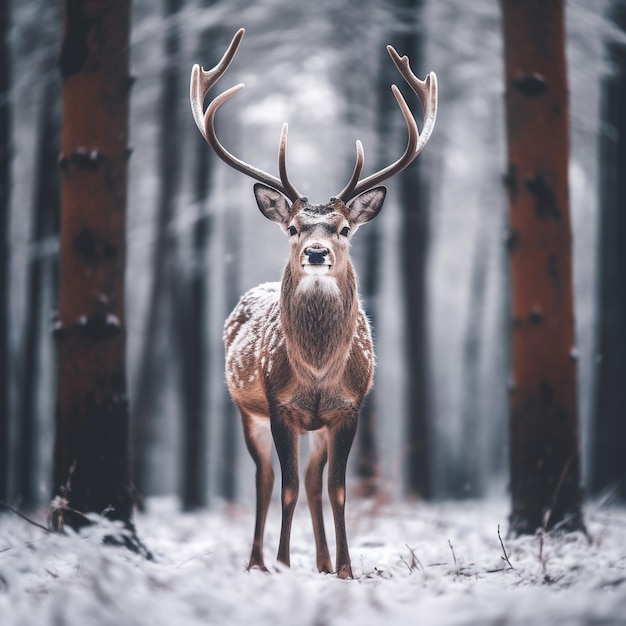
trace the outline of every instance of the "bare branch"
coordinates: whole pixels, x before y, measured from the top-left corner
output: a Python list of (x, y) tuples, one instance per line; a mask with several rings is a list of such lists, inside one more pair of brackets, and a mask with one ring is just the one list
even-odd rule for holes
[(48, 528), (38, 523), (28, 517), (15, 508), (0, 500), (0, 506), (1, 506), (10, 511), (25, 521), (51, 535), (52, 531)]

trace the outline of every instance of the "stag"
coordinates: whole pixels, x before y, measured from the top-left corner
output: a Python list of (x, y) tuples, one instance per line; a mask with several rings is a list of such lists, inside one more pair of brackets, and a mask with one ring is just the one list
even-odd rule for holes
[(420, 100), (424, 113), (422, 134), (398, 87), (391, 86), (408, 129), (408, 142), (403, 155), (397, 161), (375, 173), (360, 179), (365, 157), (360, 140), (356, 145), (356, 165), (347, 186), (326, 204), (313, 204), (293, 186), (286, 173), (287, 124), (283, 125), (279, 146), (279, 179), (233, 156), (218, 140), (214, 126), (215, 115), (220, 106), (244, 87), (240, 83), (212, 99), (205, 113), (202, 106), (208, 92), (232, 62), (245, 32), (240, 28), (217, 66), (207, 72), (194, 64), (191, 75), (190, 98), (194, 121), (214, 152), (231, 167), (255, 179), (254, 192), (261, 214), (280, 226), (289, 239), (290, 255), (280, 283), (266, 283), (250, 290), (241, 299), (225, 323), (226, 380), (231, 395), (240, 412), (246, 444), (256, 466), (256, 520), (249, 566), (266, 570), (263, 553), (263, 535), (274, 479), (271, 458), (274, 444), (282, 471), (282, 521), (277, 560), (288, 567), (290, 563), (290, 537), (293, 515), (299, 491), (299, 435), (311, 433), (310, 453), (303, 477), (314, 530), (317, 568), (321, 572), (333, 572), (323, 521), (322, 496), (324, 467), (328, 463), (327, 487), (335, 525), (336, 559), (334, 571), (341, 578), (353, 577), (345, 525), (346, 465), (357, 426), (359, 410), (373, 382), (374, 356), (370, 326), (358, 298), (356, 276), (349, 254), (349, 243), (359, 226), (375, 218), (381, 209), (387, 190), (379, 184), (405, 169), (425, 147), (435, 124), (437, 105), (437, 79), (432, 71), (423, 82), (412, 73), (407, 56), (400, 57), (392, 46), (386, 47), (397, 69)]

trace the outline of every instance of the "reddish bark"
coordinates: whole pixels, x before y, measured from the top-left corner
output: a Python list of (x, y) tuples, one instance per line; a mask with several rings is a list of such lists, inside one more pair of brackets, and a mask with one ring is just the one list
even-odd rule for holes
[(61, 508), (53, 508), (52, 523), (57, 529), (67, 524), (77, 528), (85, 523), (84, 512), (101, 513), (130, 525), (133, 500), (130, 488), (128, 466), (128, 405), (126, 393), (124, 308), (125, 224), (128, 149), (129, 59), (130, 0), (98, 1), (66, 0), (64, 7), (64, 36), (61, 57), (63, 83), (62, 180), (61, 257), (59, 319), (55, 329), (58, 342), (58, 393), (53, 495), (61, 498)]
[(533, 533), (540, 528), (582, 528), (580, 501), (576, 362), (574, 358), (575, 336), (572, 279), (572, 242), (568, 191), (569, 115), (565, 52), (564, 0), (502, 0), (505, 47), (508, 154), (508, 177), (512, 327), (511, 444), (512, 533)]

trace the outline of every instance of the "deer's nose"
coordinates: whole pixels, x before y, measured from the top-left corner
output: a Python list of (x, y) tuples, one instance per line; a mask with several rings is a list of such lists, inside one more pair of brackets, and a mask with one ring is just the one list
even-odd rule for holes
[(322, 247), (307, 247), (304, 252), (307, 257), (310, 264), (326, 264), (327, 260), (326, 258), (329, 253), (329, 249)]

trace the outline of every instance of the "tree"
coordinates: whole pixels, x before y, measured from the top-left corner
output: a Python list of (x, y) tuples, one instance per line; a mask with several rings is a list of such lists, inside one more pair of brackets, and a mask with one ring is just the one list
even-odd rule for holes
[(568, 90), (566, 72), (563, 0), (502, 0), (505, 58), (508, 171), (507, 179), (509, 204), (512, 329), (512, 383), (510, 411), (512, 513), (510, 521), (513, 534), (533, 533), (539, 528), (573, 530), (582, 528), (579, 456), (574, 316), (572, 285), (572, 243), (568, 194), (569, 122)]
[[(426, 187), (422, 179), (419, 159), (399, 178), (399, 189), (401, 212), (401, 258), (407, 340), (408, 393), (407, 436), (408, 487), (409, 493), (425, 498), (431, 497), (432, 491), (430, 472), (430, 437), (428, 424), (427, 387), (426, 294), (426, 269), (425, 264), (427, 248), (428, 222)], [(405, 26), (404, 35), (399, 36), (398, 52), (408, 56), (417, 74), (421, 74), (423, 56), (420, 17), (423, 0), (397, 0), (398, 18)]]
[(59, 188), (56, 167), (59, 151), (59, 111), (58, 102), (59, 82), (55, 78), (44, 84), (39, 126), (37, 160), (35, 170), (32, 243), (27, 276), (27, 305), (24, 317), (25, 335), (21, 352), (18, 417), (17, 422), (19, 456), (15, 481), (18, 487), (18, 500), (23, 508), (32, 509), (42, 504), (38, 486), (37, 463), (38, 444), (40, 439), (37, 400), (39, 393), (42, 361), (43, 329), (48, 326), (49, 304), (46, 300), (45, 284), (50, 284), (50, 291), (58, 289), (57, 270), (57, 254), (46, 253), (49, 242), (57, 239), (59, 216)]
[(179, 122), (180, 117), (179, 96), (182, 85), (182, 78), (177, 64), (181, 47), (179, 23), (177, 19), (185, 0), (165, 0), (163, 4), (165, 32), (163, 57), (165, 61), (161, 76), (161, 94), (158, 114), (159, 146), (158, 157), (159, 191), (156, 212), (156, 238), (152, 252), (152, 283), (145, 327), (145, 337), (141, 352), (133, 419), (133, 480), (139, 492), (143, 494), (147, 486), (146, 447), (157, 411), (158, 400), (170, 370), (170, 361), (167, 357), (167, 343), (172, 327), (172, 316), (174, 312), (173, 291), (174, 281), (172, 263), (175, 251), (175, 240), (171, 231), (180, 181), (180, 166), (181, 160)]
[[(626, 234), (626, 180), (624, 176), (626, 169), (626, 48), (622, 42), (611, 41), (607, 46), (609, 73), (603, 83), (602, 106), (602, 131), (600, 137), (600, 164), (601, 250), (599, 278), (600, 306), (599, 317), (599, 351), (601, 359), (598, 365), (598, 374), (594, 426), (592, 487), (596, 491), (617, 486), (616, 494), (622, 499), (626, 499), (626, 457), (623, 453), (623, 445), (626, 440), (626, 420), (623, 415), (626, 404), (626, 386), (623, 379), (623, 361), (626, 354), (626, 297), (622, 283), (626, 267), (626, 249), (622, 243)], [(619, 30), (626, 33), (626, 3), (622, 0), (613, 0), (609, 16)]]
[(94, 512), (122, 522), (132, 531), (133, 498), (129, 478), (128, 445), (129, 411), (126, 386), (124, 309), (125, 231), (128, 147), (129, 61), (130, 0), (96, 3), (79, 0), (64, 0), (64, 30), (60, 62), (62, 81), (63, 116), (61, 168), (60, 302), (56, 331), (58, 354), (58, 379), (53, 487), (52, 526), (59, 531), (65, 525), (78, 528), (88, 523), (85, 514)]
[(9, 47), (8, 43), (9, 25), (9, 2), (1, 2), (0, 7), (0, 293), (2, 297), (0, 304), (0, 501), (8, 501), (9, 487), (9, 433), (8, 378), (8, 326), (7, 313), (7, 264), (8, 258), (7, 235), (9, 208), (10, 155), (10, 142), (9, 69)]
[[(204, 140), (194, 129), (194, 153), (193, 199), (197, 211), (192, 228), (190, 252), (191, 257), (189, 270), (175, 286), (177, 307), (176, 316), (180, 337), (180, 374), (183, 398), (183, 425), (182, 484), (181, 490), (183, 510), (191, 510), (207, 505), (207, 428), (208, 384), (210, 359), (208, 353), (205, 330), (208, 326), (209, 316), (209, 298), (206, 275), (209, 270), (207, 251), (212, 228), (212, 216), (207, 209), (212, 183), (214, 159)], [(221, 29), (216, 26), (200, 30), (197, 58), (208, 65), (213, 57), (213, 49)], [(218, 0), (202, 0), (202, 9), (208, 9), (216, 4)]]

